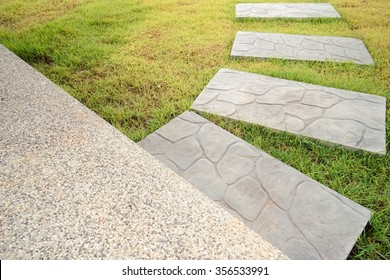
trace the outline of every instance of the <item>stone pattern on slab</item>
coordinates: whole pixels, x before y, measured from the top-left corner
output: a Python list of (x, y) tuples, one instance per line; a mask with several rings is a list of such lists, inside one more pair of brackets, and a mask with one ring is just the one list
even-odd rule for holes
[(276, 259), (285, 258), (280, 251), (261, 238), (244, 224), (207, 198), (186, 181), (166, 167), (106, 122), (47, 79), (5, 48), (0, 46), (0, 259), (245, 259)]
[(227, 69), (221, 69), (213, 78), (191, 106), (194, 109), (265, 126), (272, 128), (318, 139), (356, 149), (360, 149), (381, 154), (386, 154), (386, 98), (378, 96), (309, 84)]
[[(138, 143), (142, 147), (229, 211), (243, 220), (246, 224), (292, 259), (345, 259), (370, 217), (370, 211), (315, 181), (245, 142), (196, 114), (187, 111)], [(187, 132), (177, 138), (177, 130)]]
[(257, 57), (260, 58), (277, 58), (293, 60), (327, 61), (344, 62), (350, 62), (360, 64), (374, 64), (373, 60), (362, 40), (344, 37), (316, 36), (296, 35), (272, 33), (242, 32), (238, 32), (234, 41), (231, 53), (232, 56)]
[(268, 18), (281, 18), (279, 17), (288, 18), (339, 18), (341, 17), (331, 4), (327, 3), (266, 3), (262, 4), (254, 3), (244, 3), (240, 4), (236, 4), (236, 17)]

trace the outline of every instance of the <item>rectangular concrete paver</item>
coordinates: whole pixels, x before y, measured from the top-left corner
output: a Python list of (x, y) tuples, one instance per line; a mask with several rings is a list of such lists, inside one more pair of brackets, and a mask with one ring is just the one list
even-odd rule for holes
[(235, 56), (265, 58), (276, 58), (294, 60), (324, 61), (349, 62), (360, 64), (367, 64), (372, 65), (374, 62), (363, 42), (359, 39), (343, 37), (317, 36), (296, 35), (273, 33), (238, 32), (234, 41), (231, 53), (231, 56)]
[(5, 48), (0, 45), (0, 259), (245, 259), (272, 259), (285, 258), (280, 252), (238, 220), (211, 201), (183, 179), (163, 165), (125, 136)]
[(236, 4), (236, 17), (267, 18), (339, 18), (340, 16), (338, 12), (334, 8), (331, 4), (327, 3), (260, 3), (243, 3), (241, 4)]
[(196, 114), (187, 111), (141, 141), (139, 145), (226, 209), (243, 220), (246, 224), (292, 259), (345, 259), (370, 217), (370, 211), (333, 191), (224, 130)]
[(379, 96), (309, 84), (227, 69), (221, 69), (213, 78), (193, 103), (192, 108), (198, 110), (216, 114), (227, 117), (261, 125), (275, 129), (289, 132), (300, 135), (307, 136), (355, 149), (360, 149), (379, 154), (386, 154), (386, 98)]

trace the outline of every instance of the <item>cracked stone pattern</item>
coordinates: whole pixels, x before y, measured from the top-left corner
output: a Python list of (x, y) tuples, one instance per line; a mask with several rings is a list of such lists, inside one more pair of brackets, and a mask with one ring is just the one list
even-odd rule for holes
[[(240, 219), (256, 232), (292, 259), (345, 259), (370, 217), (370, 211), (333, 191), (240, 139), (196, 114), (187, 111), (138, 143), (142, 147), (183, 177), (208, 196)], [(177, 127), (184, 131), (181, 139), (171, 140), (170, 134), (177, 134)], [(173, 157), (169, 153), (174, 146), (177, 156)], [(181, 168), (183, 162), (189, 162), (185, 169)], [(176, 143), (186, 143), (188, 147), (179, 146)], [(203, 152), (196, 152), (196, 159), (193, 151), (198, 151), (199, 147)], [(184, 130), (188, 125), (188, 131)]]
[(288, 18), (339, 18), (341, 17), (331, 4), (327, 3), (285, 3), (269, 4), (271, 3), (264, 4), (246, 3), (241, 4), (236, 4), (236, 17), (268, 18), (281, 18), (279, 17)]
[(296, 35), (272, 33), (238, 32), (232, 47), (231, 56), (257, 57), (260, 58), (277, 58), (293, 60), (327, 61), (344, 62), (350, 62), (360, 64), (366, 64), (373, 65), (374, 62), (363, 42), (359, 39), (343, 37), (315, 36)]
[(353, 149), (360, 149), (379, 154), (386, 154), (386, 98), (379, 96), (314, 85), (260, 75), (226, 69), (221, 69), (214, 77), (191, 106), (194, 109), (241, 120), (300, 135), (307, 136), (332, 143), (340, 144)]

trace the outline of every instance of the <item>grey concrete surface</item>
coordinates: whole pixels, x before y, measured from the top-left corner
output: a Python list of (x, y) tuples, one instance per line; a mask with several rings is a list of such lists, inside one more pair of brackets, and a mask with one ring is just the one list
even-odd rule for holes
[(0, 259), (245, 259), (285, 259), (281, 253), (242, 223), (162, 164), (91, 111), (74, 99), (5, 48), (0, 45)]
[(373, 65), (374, 62), (365, 45), (361, 40), (353, 38), (341, 37), (319, 36), (293, 35), (288, 34), (270, 33), (242, 32), (237, 32), (231, 52), (231, 56), (244, 57), (271, 58), (276, 58), (292, 60), (326, 61), (343, 62), (349, 62), (359, 64)]
[(341, 17), (331, 4), (327, 3), (241, 3), (236, 5), (236, 17), (241, 18), (249, 17), (254, 18), (339, 18)]
[(333, 191), (224, 130), (196, 114), (187, 111), (138, 143), (138, 144), (203, 192), (242, 220), (257, 233), (269, 241), (292, 259), (345, 259), (370, 218), (370, 211)]
[(193, 103), (192, 108), (198, 110), (229, 117), (300, 135), (307, 136), (355, 149), (360, 149), (379, 154), (386, 154), (386, 98), (379, 96), (320, 86), (254, 74), (227, 69), (221, 69), (213, 78)]

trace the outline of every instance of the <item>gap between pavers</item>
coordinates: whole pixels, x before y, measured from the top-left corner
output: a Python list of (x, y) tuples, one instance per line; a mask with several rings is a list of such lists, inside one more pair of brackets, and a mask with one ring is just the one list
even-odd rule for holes
[(227, 69), (221, 69), (212, 79), (191, 106), (192, 109), (207, 112), (272, 128), (314, 138), (332, 143), (340, 144), (346, 147), (363, 150), (384, 155), (386, 154), (386, 98), (379, 96), (309, 84)]
[(297, 35), (274, 33), (245, 32), (241, 31), (236, 34), (231, 52), (231, 56), (242, 57), (275, 58), (294, 60), (323, 61), (346, 62), (350, 62), (358, 64), (374, 65), (374, 62), (362, 40), (353, 38), (343, 37), (319, 36)]
[(236, 18), (246, 18), (248, 17), (253, 18), (341, 18), (340, 14), (336, 11), (332, 5), (328, 3), (243, 3), (239, 4), (236, 4)]
[(187, 111), (138, 143), (142, 147), (230, 212), (240, 218), (252, 229), (275, 246), (292, 259), (346, 259), (370, 217), (370, 211), (356, 203), (342, 196), (305, 175), (256, 148), (196, 114)]

